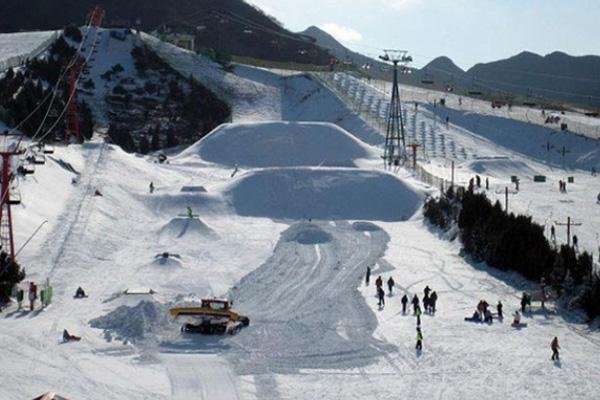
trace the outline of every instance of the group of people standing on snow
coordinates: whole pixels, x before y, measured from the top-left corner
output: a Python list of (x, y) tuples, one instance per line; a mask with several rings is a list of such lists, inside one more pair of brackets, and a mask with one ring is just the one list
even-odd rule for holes
[[(421, 328), (421, 318), (423, 311), (421, 308), (421, 301), (416, 293), (410, 301), (413, 307), (413, 314), (416, 318), (416, 328), (417, 332), (416, 339), (416, 347), (417, 351), (422, 351), (423, 336)], [(438, 298), (438, 294), (427, 285), (424, 289), (424, 293), (422, 301), (424, 310), (425, 313), (434, 314), (436, 311), (436, 306)], [(385, 305), (385, 299), (384, 280), (382, 276), (378, 276), (375, 281), (376, 290), (379, 308), (382, 309)], [(405, 293), (401, 298), (402, 310), (402, 314), (406, 314), (409, 301), (409, 296)], [(393, 296), (393, 291), (396, 284), (392, 276), (387, 279), (387, 284), (389, 296)], [(365, 278), (365, 282), (368, 287), (371, 277), (371, 268), (367, 267)]]
[[(378, 305), (381, 310), (385, 305), (385, 292), (383, 288), (383, 278), (379, 275), (375, 282), (378, 301)], [(389, 296), (393, 295), (393, 289), (395, 285), (394, 279), (390, 276), (387, 282)], [(367, 267), (367, 270), (365, 278), (366, 285), (368, 286), (370, 281), (371, 271), (370, 267)]]
[[(480, 176), (476, 174), (476, 176), (472, 178), (471, 177), (469, 181), (468, 190), (469, 192), (473, 192), (476, 186), (479, 190), (480, 189), (482, 185), (482, 181)], [(489, 191), (489, 178), (486, 177), (485, 182), (485, 189)]]

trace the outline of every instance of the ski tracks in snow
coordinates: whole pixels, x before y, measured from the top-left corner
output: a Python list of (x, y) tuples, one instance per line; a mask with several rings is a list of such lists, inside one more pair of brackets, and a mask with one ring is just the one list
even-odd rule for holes
[(236, 377), (232, 374), (231, 370), (224, 359), (215, 354), (169, 354), (162, 357), (165, 363), (171, 385), (171, 398), (174, 400), (187, 400), (191, 399), (212, 400), (236, 400), (241, 399), (237, 390), (238, 385)]

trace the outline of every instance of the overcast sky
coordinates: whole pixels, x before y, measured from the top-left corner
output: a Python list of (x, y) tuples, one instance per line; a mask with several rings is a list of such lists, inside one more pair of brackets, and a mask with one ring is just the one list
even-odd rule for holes
[(293, 31), (301, 31), (314, 24), (332, 34), (345, 45), (359, 52), (374, 56), (379, 55), (379, 49), (388, 48), (409, 50), (415, 60), (414, 66), (421, 67), (436, 56), (445, 55), (451, 58), (462, 68), (468, 68), (478, 62), (484, 62), (509, 57), (525, 50), (543, 55), (559, 50), (574, 55), (600, 54), (600, 0), (248, 0), (281, 21), (285, 27)]

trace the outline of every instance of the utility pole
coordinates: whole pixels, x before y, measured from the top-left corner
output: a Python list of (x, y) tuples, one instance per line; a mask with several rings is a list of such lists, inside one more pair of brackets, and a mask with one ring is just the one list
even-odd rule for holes
[(412, 143), (408, 145), (412, 148), (412, 153), (413, 167), (412, 165), (413, 170), (416, 170), (417, 152), (417, 148), (421, 146), (420, 144), (416, 143)]
[(567, 228), (567, 245), (570, 246), (571, 242), (571, 226), (580, 226), (583, 224), (581, 223), (576, 223), (572, 222), (571, 217), (567, 217), (567, 222), (565, 223), (555, 221), (555, 225), (560, 226), (566, 226)]
[(401, 159), (406, 157), (406, 148), (404, 122), (402, 116), (399, 90), (398, 83), (398, 67), (401, 66), (403, 71), (408, 63), (412, 62), (412, 58), (406, 50), (384, 50), (384, 55), (379, 57), (381, 60), (393, 64), (393, 81), (392, 94), (389, 111), (387, 118), (387, 124), (386, 137), (383, 158), (386, 165), (391, 166), (392, 164), (399, 165)]

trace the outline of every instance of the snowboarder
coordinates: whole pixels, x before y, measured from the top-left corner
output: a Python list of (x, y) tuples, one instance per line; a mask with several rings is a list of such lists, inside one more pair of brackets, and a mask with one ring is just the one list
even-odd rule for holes
[(503, 306), (501, 302), (502, 301), (498, 301), (498, 303), (496, 307), (497, 309), (498, 318), (501, 322), (503, 319)]
[(378, 298), (379, 300), (378, 304), (380, 308), (383, 308), (385, 304), (385, 299), (384, 301), (385, 294), (384, 289), (383, 291), (382, 287), (377, 287)]
[(420, 306), (417, 305), (415, 310), (415, 314), (417, 318), (417, 326), (420, 326), (421, 324), (421, 318), (422, 312)]
[(187, 214), (188, 218), (194, 218), (193, 212), (192, 208), (188, 206), (187, 209)]
[(415, 293), (411, 302), (413, 306), (413, 311), (415, 315), (416, 313), (417, 307), (419, 307), (419, 299)]
[(376, 286), (377, 289), (381, 288), (383, 284), (383, 281), (381, 276), (378, 276), (378, 277), (375, 282)]
[(402, 313), (405, 314), (406, 314), (406, 309), (408, 301), (408, 298), (406, 294), (404, 294), (401, 300), (402, 306)]
[(365, 278), (366, 286), (368, 286), (370, 281), (371, 270), (370, 266), (367, 266), (367, 270)]
[(104, 195), (97, 189), (96, 189), (94, 193), (94, 196), (101, 197)]
[(392, 277), (390, 277), (387, 282), (388, 287), (389, 291), (389, 295), (391, 296), (392, 294), (393, 288), (395, 284), (395, 282)]
[(435, 314), (436, 310), (436, 304), (438, 297), (436, 292), (434, 290), (431, 294), (430, 299), (430, 313)]
[(30, 302), (30, 310), (32, 311), (34, 310), (35, 302), (36, 298), (37, 300), (37, 287), (34, 282), (30, 282), (29, 289), (28, 297)]
[(513, 322), (513, 326), (519, 326), (521, 323), (521, 313), (517, 310), (516, 310), (513, 316), (514, 316)]
[(558, 361), (559, 359), (559, 351), (558, 351), (560, 348), (557, 337), (554, 337), (554, 338), (551, 343), (551, 348), (553, 353), (551, 359), (554, 361)]
[(81, 286), (76, 289), (75, 298), (82, 298), (86, 297), (86, 296), (85, 292)]
[(417, 351), (421, 351), (422, 350), (422, 346), (423, 336), (420, 327), (417, 328), (416, 343), (416, 349)]
[(464, 319), (465, 321), (476, 322), (481, 322), (481, 317), (480, 313), (478, 309), (476, 309), (473, 314), (472, 317), (465, 317)]
[(149, 187), (149, 191), (151, 195), (154, 191), (154, 186), (153, 182), (150, 182)]
[(63, 331), (63, 338), (64, 342), (76, 341), (80, 341), (81, 339), (82, 338), (71, 334), (65, 329)]

